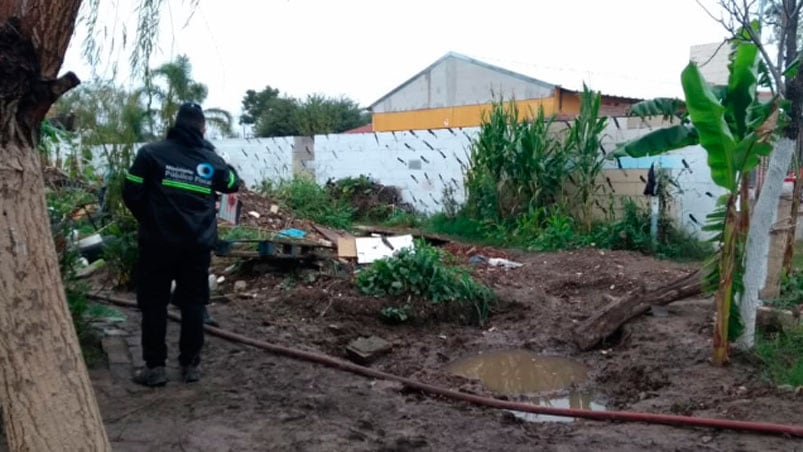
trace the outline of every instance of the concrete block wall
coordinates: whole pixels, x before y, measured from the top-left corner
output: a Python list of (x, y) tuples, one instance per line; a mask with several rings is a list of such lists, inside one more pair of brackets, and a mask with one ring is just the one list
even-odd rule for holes
[(298, 140), (293, 137), (283, 137), (279, 138), (267, 138), (233, 139), (213, 141), (217, 152), (235, 168), (240, 176), (250, 188), (260, 185), (263, 181), (268, 180), (275, 182), (292, 179), (295, 168), (295, 158)]
[(362, 174), (371, 177), (385, 185), (398, 187), (404, 199), (421, 212), (432, 213), (441, 211), (443, 191), (447, 187), (454, 189), (454, 199), (458, 202), (464, 201), (463, 176), (468, 159), (470, 144), (478, 129), (449, 129), (397, 132), (315, 136), (315, 173), (319, 184), (331, 179), (339, 179)]
[[(234, 166), (249, 187), (256, 187), (266, 180), (275, 182), (291, 179), (294, 174), (308, 173), (323, 185), (327, 180), (366, 175), (385, 185), (398, 187), (404, 199), (420, 212), (430, 214), (442, 211), (444, 188), (451, 188), (455, 202), (463, 203), (465, 195), (463, 184), (471, 143), (480, 128), (415, 130), (414, 131), (271, 138), (235, 139), (214, 141), (217, 152)], [(623, 158), (618, 161), (606, 161), (603, 176), (613, 185), (614, 209), (619, 212), (622, 197), (628, 196), (640, 203), (648, 203), (648, 198), (643, 195), (644, 181), (651, 164), (656, 163), (668, 171), (680, 187), (675, 189), (673, 207), (678, 224), (691, 232), (699, 233), (707, 214), (714, 209), (716, 199), (724, 192), (711, 182), (705, 150), (696, 145), (661, 156), (637, 159)], [(646, 133), (649, 129), (632, 127), (628, 120), (621, 118), (616, 122), (610, 121), (604, 135), (603, 148), (611, 152), (621, 143)], [(606, 208), (610, 202), (606, 195), (597, 200)], [(96, 167), (102, 168), (102, 159), (96, 156)]]

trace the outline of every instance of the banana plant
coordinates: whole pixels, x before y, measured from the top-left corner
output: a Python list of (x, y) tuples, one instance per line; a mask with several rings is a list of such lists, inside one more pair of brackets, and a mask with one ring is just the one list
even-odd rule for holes
[(690, 63), (680, 74), (685, 100), (662, 98), (645, 101), (633, 106), (631, 114), (641, 116), (662, 116), (676, 124), (656, 130), (622, 146), (617, 154), (638, 157), (654, 156), (690, 145), (699, 145), (706, 149), (712, 180), (728, 192), (719, 200), (719, 208), (709, 216), (706, 230), (719, 232), (715, 238), (721, 245), (718, 255), (713, 258), (705, 281), (716, 288), (716, 322), (713, 341), (713, 361), (720, 366), (728, 361), (730, 339), (738, 334), (738, 310), (732, 309), (740, 288), (744, 265), (743, 254), (747, 231), (747, 202), (741, 203), (741, 209), (737, 208), (740, 187), (763, 156), (771, 152), (772, 128), (765, 127), (779, 103), (777, 97), (763, 102), (759, 100), (757, 91), (761, 75), (759, 49), (741, 34), (733, 39), (727, 86), (712, 86), (707, 83), (694, 63)]

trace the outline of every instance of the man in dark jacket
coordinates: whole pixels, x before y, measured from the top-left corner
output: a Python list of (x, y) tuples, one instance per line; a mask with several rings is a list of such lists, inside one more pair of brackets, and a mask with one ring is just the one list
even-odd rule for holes
[(160, 386), (166, 383), (165, 365), (167, 354), (166, 340), (167, 308), (171, 298), (171, 282), (176, 281), (174, 297), (182, 318), (179, 345), (179, 362), (185, 383), (199, 380), (200, 353), (203, 345), (203, 313), (209, 298), (208, 271), (211, 251), (217, 239), (217, 224), (215, 202), (215, 192), (232, 193), (238, 190), (240, 180), (232, 167), (206, 146), (203, 136), (206, 130), (204, 112), (198, 104), (184, 104), (179, 109), (174, 127), (169, 130), (166, 140), (145, 146), (140, 149), (126, 177), (123, 193), (124, 202), (139, 222), (139, 258), (137, 270), (137, 302), (142, 314), (142, 344), (145, 367), (133, 377), (136, 383), (148, 386)]

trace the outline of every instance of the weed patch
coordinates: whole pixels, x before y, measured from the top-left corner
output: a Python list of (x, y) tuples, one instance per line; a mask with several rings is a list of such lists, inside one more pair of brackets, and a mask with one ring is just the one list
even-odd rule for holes
[(344, 229), (350, 228), (352, 224), (353, 210), (345, 201), (332, 198), (325, 188), (321, 187), (314, 179), (308, 176), (297, 176), (289, 181), (282, 181), (275, 185), (268, 183), (263, 183), (259, 190), (264, 194), (274, 196), (299, 217), (307, 219), (323, 225)]

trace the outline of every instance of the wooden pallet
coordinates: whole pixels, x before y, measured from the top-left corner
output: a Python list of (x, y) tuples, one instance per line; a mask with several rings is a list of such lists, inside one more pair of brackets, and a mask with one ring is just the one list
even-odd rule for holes
[[(321, 257), (321, 250), (329, 248), (318, 242), (308, 240), (279, 237), (272, 237), (274, 238), (263, 240), (236, 240), (230, 241), (220, 240), (215, 250), (216, 256), (231, 257), (236, 257), (274, 259), (290, 259), (294, 260), (313, 259)], [(249, 244), (251, 249), (249, 250), (238, 249), (237, 244)]]

